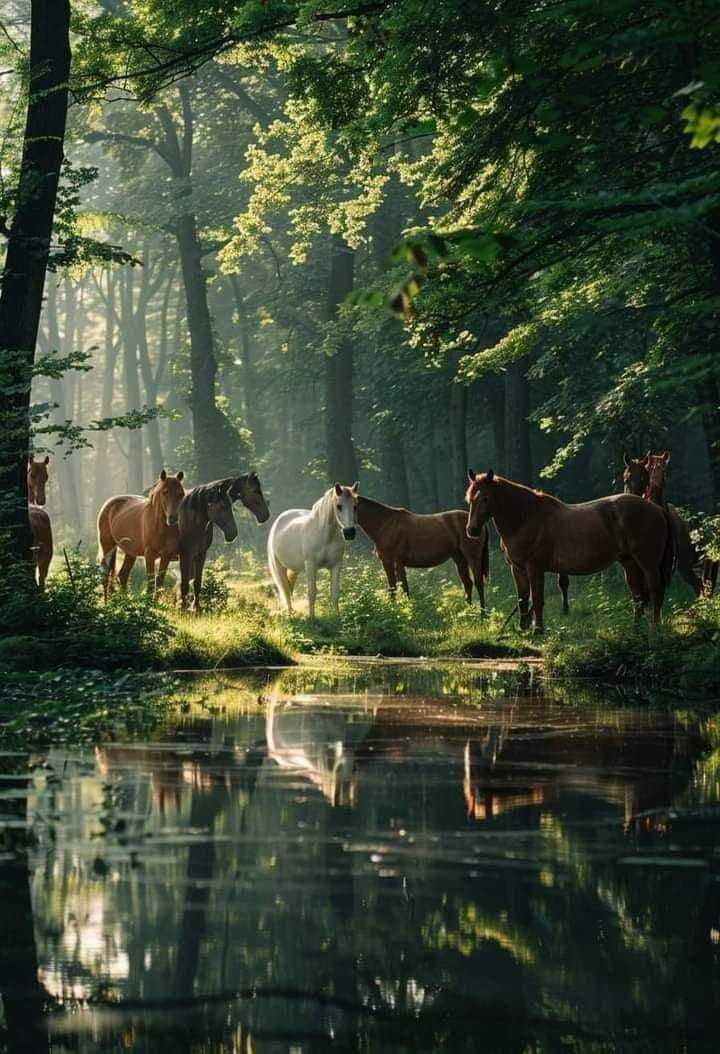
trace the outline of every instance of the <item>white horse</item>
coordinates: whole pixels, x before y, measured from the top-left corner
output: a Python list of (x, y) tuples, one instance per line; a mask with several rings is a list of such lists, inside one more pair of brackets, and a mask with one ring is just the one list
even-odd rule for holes
[(292, 613), (292, 595), (296, 580), (302, 570), (306, 570), (307, 578), (309, 617), (314, 618), (315, 610), (317, 570), (321, 568), (329, 569), (331, 576), (331, 605), (337, 614), (340, 588), (340, 572), (346, 540), (353, 540), (356, 532), (358, 487), (357, 481), (351, 488), (336, 483), (314, 504), (311, 510), (291, 509), (280, 514), (271, 528), (268, 540), (268, 562), (273, 581), (282, 605), (288, 613)]

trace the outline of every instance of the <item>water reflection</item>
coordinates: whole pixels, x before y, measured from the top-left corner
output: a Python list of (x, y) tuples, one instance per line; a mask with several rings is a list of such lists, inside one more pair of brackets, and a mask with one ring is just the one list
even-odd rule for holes
[[(72, 751), (56, 745), (34, 756), (0, 755), (0, 829), (4, 829), (0, 975), (7, 1049), (228, 1051), (401, 1050), (503, 1051), (717, 1049), (720, 932), (717, 836), (720, 818), (715, 748), (720, 725), (706, 713), (645, 703), (635, 706), (582, 689), (544, 688), (521, 678), (458, 667), (441, 670), (361, 667), (341, 674), (305, 670), (187, 685), (188, 704), (151, 743), (109, 743)], [(50, 1038), (40, 1019), (44, 1004), (49, 1010)]]

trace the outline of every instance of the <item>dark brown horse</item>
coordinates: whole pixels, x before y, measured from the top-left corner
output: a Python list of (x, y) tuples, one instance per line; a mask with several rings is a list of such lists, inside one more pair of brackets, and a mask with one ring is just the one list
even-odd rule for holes
[(235, 480), (227, 479), (196, 487), (187, 494), (180, 503), (178, 512), (181, 608), (186, 608), (190, 581), (193, 580), (194, 592), (193, 610), (198, 613), (200, 609), (200, 598), (203, 571), (207, 553), (213, 539), (213, 526), (217, 526), (222, 532), (226, 542), (232, 542), (237, 536), (237, 527), (233, 514), (231, 498), (229, 492)]
[(667, 510), (674, 533), (677, 549), (677, 566), (678, 572), (691, 588), (696, 596), (700, 596), (703, 591), (703, 582), (695, 573), (694, 568), (701, 560), (692, 542), (688, 526), (675, 507), (667, 501), (665, 490), (666, 474), (670, 459), (670, 452), (657, 455), (648, 453), (644, 459), (630, 458), (626, 452), (624, 456), (624, 492), (642, 496)]
[(567, 505), (556, 498), (495, 475), (492, 470), (477, 476), (470, 469), (466, 499), (470, 505), (466, 529), (470, 537), (479, 537), (489, 518), (493, 519), (509, 558), (517, 590), (521, 629), (529, 627), (529, 600), (532, 596), (536, 631), (543, 630), (544, 574), (548, 572), (570, 575), (591, 574), (603, 570), (617, 560), (623, 566), (627, 583), (635, 601), (636, 619), (649, 599), (653, 610), (653, 621), (659, 622), (664, 595), (673, 570), (675, 547), (673, 533), (665, 510), (632, 495), (615, 495), (576, 505)]
[(484, 586), (489, 574), (488, 535), (487, 529), (483, 528), (478, 537), (468, 537), (466, 530), (466, 514), (461, 510), (422, 515), (400, 508), (391, 507), (365, 497), (359, 497), (357, 508), (357, 523), (373, 542), (386, 574), (391, 594), (395, 594), (398, 579), (405, 593), (409, 595), (406, 568), (425, 568), (437, 566), (450, 559), (454, 561), (468, 601), (471, 602), (473, 581), (479, 596), (481, 608), (485, 607)]
[(33, 542), (32, 555), (38, 587), (43, 592), (53, 553), (53, 541), (51, 519), (43, 507), (46, 501), (45, 489), (48, 479), (49, 456), (41, 462), (37, 462), (31, 457), (28, 463), (27, 474), (27, 486), (29, 506), (28, 513)]

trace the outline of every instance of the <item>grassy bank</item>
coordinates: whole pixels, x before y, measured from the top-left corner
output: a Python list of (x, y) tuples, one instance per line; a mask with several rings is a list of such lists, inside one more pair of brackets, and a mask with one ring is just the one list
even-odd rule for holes
[(321, 576), (319, 617), (308, 620), (303, 588), (298, 586), (297, 614), (291, 618), (280, 613), (264, 566), (245, 552), (235, 567), (209, 566), (204, 593), (206, 610), (201, 617), (179, 614), (171, 589), (155, 605), (144, 596), (141, 577), (126, 596), (118, 595), (103, 605), (96, 569), (75, 557), (52, 576), (46, 595), (36, 601), (34, 609), (5, 603), (5, 635), (0, 641), (0, 667), (17, 671), (86, 667), (102, 670), (208, 668), (291, 663), (304, 655), (508, 658), (540, 656), (550, 675), (637, 681), (710, 690), (720, 689), (720, 598), (693, 604), (685, 585), (676, 581), (666, 604), (664, 625), (655, 628), (645, 621), (633, 627), (628, 596), (617, 568), (592, 578), (571, 580), (571, 614), (563, 618), (552, 578), (547, 577), (546, 634), (542, 639), (519, 633), (509, 616), (514, 604), (513, 581), (497, 554), (488, 593), (488, 613), (483, 620), (476, 603), (469, 608), (451, 568), (411, 573), (411, 598), (390, 599), (378, 562), (364, 557), (347, 560), (339, 616), (330, 614), (323, 605), (328, 582)]

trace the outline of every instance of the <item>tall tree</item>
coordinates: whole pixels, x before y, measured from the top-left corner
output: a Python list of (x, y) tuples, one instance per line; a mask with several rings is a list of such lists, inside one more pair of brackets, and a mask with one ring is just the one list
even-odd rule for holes
[(17, 193), (10, 226), (4, 218), (2, 222), (8, 242), (0, 292), (0, 528), (7, 532), (14, 558), (30, 570), (30, 530), (27, 509), (26, 465), (30, 441), (30, 389), (61, 167), (65, 134), (71, 54), (69, 37), (70, 19), (69, 0), (31, 0), (31, 16), (28, 103)]

